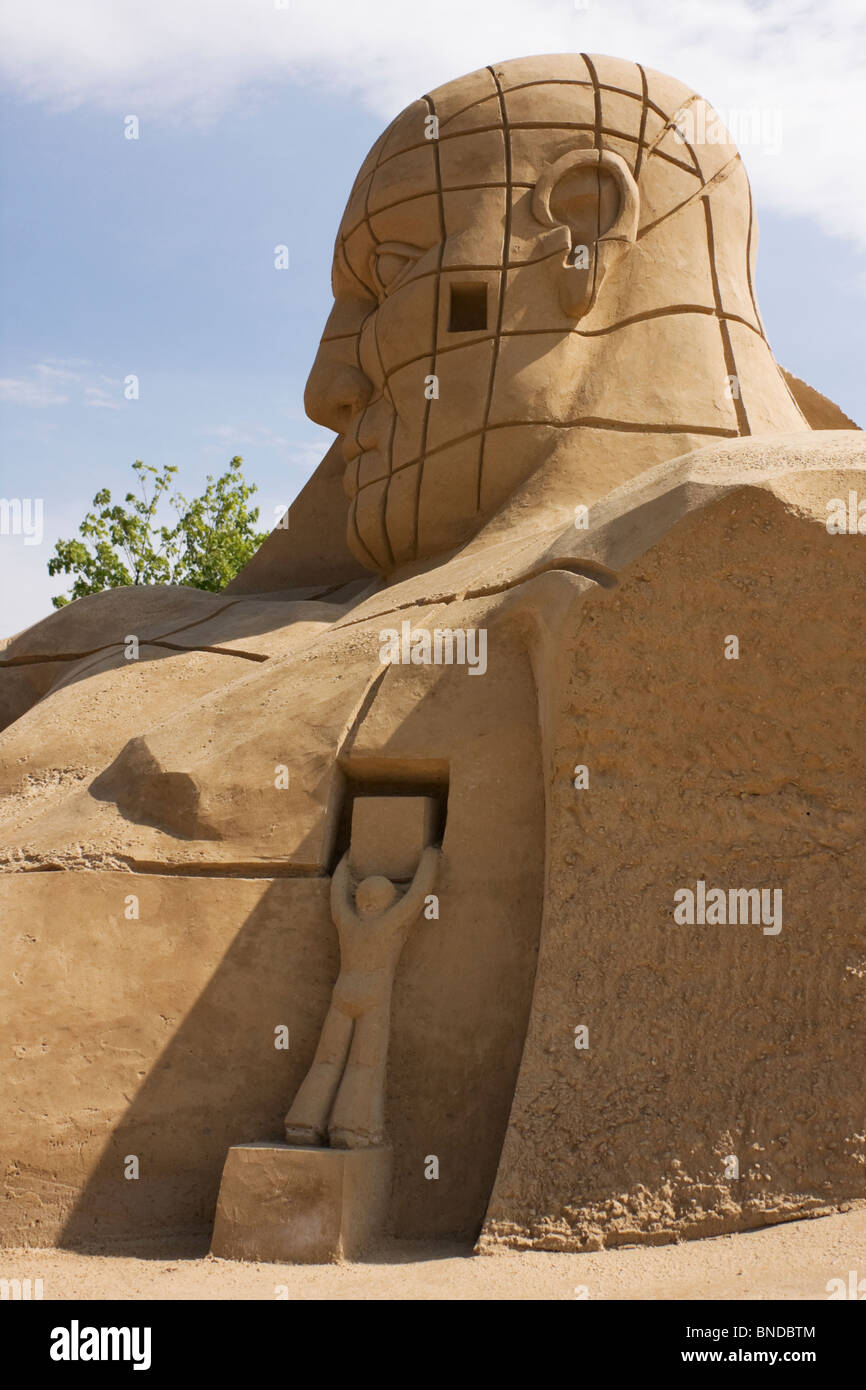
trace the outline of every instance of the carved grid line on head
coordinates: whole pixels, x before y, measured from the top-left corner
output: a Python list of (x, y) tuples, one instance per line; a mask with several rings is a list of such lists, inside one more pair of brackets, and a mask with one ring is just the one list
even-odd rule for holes
[[(640, 312), (605, 327), (591, 330), (571, 329), (571, 335), (589, 339), (607, 336), (623, 328), (658, 318), (690, 314), (718, 317), (715, 306), (685, 305), (673, 305)], [(501, 335), (502, 339), (529, 336), (546, 336), (559, 339), (562, 335), (561, 331), (553, 328), (503, 329)], [(449, 344), (438, 348), (439, 357), (455, 352), (464, 351), (485, 342), (492, 342), (495, 334), (480, 334), (470, 342)], [(388, 381), (405, 369), (429, 358), (429, 352), (425, 351), (397, 364), (388, 371)], [(740, 324), (761, 338), (761, 330), (740, 315), (724, 310), (721, 317)], [(498, 266), (478, 265), (465, 265), (460, 270), (498, 270)], [(512, 263), (508, 268), (519, 268), (523, 263)], [(561, 249), (554, 254), (561, 256)]]
[(637, 185), (639, 181), (643, 152), (643, 147), (646, 136), (646, 129), (649, 107), (648, 84), (645, 70), (641, 64), (637, 64), (641, 79), (641, 100), (642, 106), (641, 115), (633, 176)]
[[(372, 337), (380, 374), (382, 378), (382, 397), (389, 399), (391, 406), (391, 414), (389, 427), (388, 458), (393, 458), (394, 443), (396, 435), (397, 417), (396, 403), (390, 388), (390, 378), (385, 368), (379, 340), (379, 320), (377, 304), (371, 315), (372, 321)], [(387, 529), (387, 486), (383, 491), (381, 507), (381, 525), (390, 558), (393, 564), (394, 557)], [(360, 429), (367, 410), (377, 398), (368, 402), (359, 422), (357, 442), (359, 443)], [(360, 480), (360, 460), (362, 456), (359, 453), (356, 479)]]
[[(595, 131), (594, 121), (566, 121), (562, 119), (546, 121), (510, 121), (511, 131), (553, 130), (566, 132), (573, 131)], [(501, 130), (501, 126), (497, 124), (454, 133), (449, 136), (439, 136), (439, 146), (467, 139)], [(639, 136), (615, 126), (602, 126), (602, 134), (636, 144)], [(694, 173), (694, 168), (666, 151), (658, 151), (659, 158), (681, 169), (684, 173)], [(388, 158), (392, 160), (428, 147), (426, 142), (407, 146)], [(374, 210), (374, 216), (392, 206), (412, 200), (407, 198)], [(363, 219), (359, 219), (349, 234), (362, 224)], [(486, 182), (483, 187), (496, 186)], [(430, 194), (413, 195), (421, 198)], [(365, 181), (372, 177), (368, 174)]]
[[(364, 488), (385, 484), (381, 488), (380, 527), (392, 568), (395, 563), (387, 522), (387, 507), (394, 470), (390, 467), (386, 474), (362, 486), (360, 480), (360, 453), (356, 456), (355, 479), (355, 494), (351, 503), (351, 517), (353, 529), (368, 557), (373, 558), (360, 536), (357, 518), (357, 502)], [(359, 370), (362, 370), (358, 345), (366, 320), (373, 316), (373, 339), (382, 379), (382, 395), (389, 399), (392, 406), (387, 459), (392, 462), (397, 420), (396, 404), (390, 389), (390, 380), (394, 373), (386, 371), (379, 344), (377, 312), (379, 305), (378, 300), (365, 318), (356, 334), (356, 354)], [(401, 118), (401, 112), (383, 134), (378, 155), (373, 167), (367, 174), (363, 216), (355, 226), (341, 238), (344, 261), (349, 264), (346, 241), (365, 224), (374, 247), (380, 244), (370, 220), (369, 201), (376, 174), (387, 160), (384, 156), (390, 134)], [(426, 455), (426, 438), (431, 401), (427, 399), (425, 406), (415, 505), (413, 549), (417, 552), (418, 538), (418, 514), (423, 460)], [(434, 164), (439, 198), (440, 248), (437, 268), (430, 273), (439, 276), (444, 249), (445, 227), (438, 145), (437, 141), (433, 147)], [(434, 314), (434, 338), (431, 371), (435, 371), (436, 349), (438, 342), (439, 283), (437, 278)], [(360, 449), (360, 434), (368, 408), (380, 398), (376, 395), (360, 413), (354, 441)], [(371, 291), (353, 271), (353, 276), (368, 295)], [(429, 113), (435, 114), (432, 98), (425, 97)], [(389, 206), (400, 206), (412, 200), (402, 198)], [(400, 149), (387, 158), (394, 158), (407, 151)], [(411, 148), (429, 148), (429, 141)], [(360, 183), (360, 175), (353, 188), (353, 195)], [(386, 210), (380, 207), (373, 215)]]
[[(441, 311), (441, 275), (445, 249), (446, 228), (440, 154), (438, 140), (432, 141), (437, 197), (437, 209), (440, 236), (437, 260), (433, 316), (433, 331), (429, 375), (436, 376), (439, 348), (439, 330)], [(426, 395), (421, 441), (421, 452), (416, 472), (416, 483), (413, 513), (413, 527), (412, 554), (417, 559), (419, 545), (419, 526), (424, 464), (427, 454), (427, 441), (432, 398)], [(436, 118), (435, 104), (429, 94), (424, 97), (428, 106), (428, 114)], [(389, 472), (386, 493), (390, 486), (394, 473), (392, 453), (389, 457)]]
[(581, 58), (587, 69), (592, 87), (594, 106), (594, 148), (600, 149), (601, 128), (602, 124), (601, 97), (597, 72), (588, 55), (581, 52)]
[[(496, 123), (443, 134), (447, 125), (472, 107), (490, 99), (496, 93), (491, 93), (457, 112), (441, 123), (439, 136), (440, 142), (469, 137), (501, 129), (501, 125)], [(578, 129), (595, 130), (595, 122), (583, 122), (565, 123), (558, 121), (511, 121), (511, 130), (536, 129)], [(504, 92), (506, 99), (516, 92), (539, 86), (572, 86), (590, 89), (593, 85), (587, 81), (548, 78), (520, 84)], [(376, 167), (381, 169), (392, 160), (427, 146), (426, 139), (415, 144), (405, 146), (384, 157)], [(642, 95), (614, 85), (599, 82), (600, 91), (622, 95), (638, 102), (643, 102)], [(668, 113), (647, 97), (645, 106), (642, 111), (652, 111), (665, 122)], [(602, 133), (633, 141), (637, 139), (633, 134), (610, 127), (602, 127)], [(665, 152), (659, 152), (662, 158), (676, 164), (686, 172), (695, 172), (693, 168)], [(357, 191), (363, 179), (359, 176), (352, 191)], [(371, 179), (375, 169), (362, 176), (364, 180)], [(390, 132), (396, 120), (386, 133)]]
[(488, 67), (496, 89), (502, 124), (504, 173), (506, 186), (501, 265), (499, 271), (499, 292), (497, 302), (497, 319), (494, 335), (483, 420), (480, 434), (476, 486), (476, 512), (481, 511), (485, 442), (493, 395), (501, 341), (505, 298), (508, 277), (507, 264), (510, 257), (512, 215), (512, 158), (511, 135), (508, 124), (508, 115), (503, 90), (498, 76), (492, 67)]
[[(384, 139), (365, 192), (364, 207), (364, 217), (370, 237), (375, 247), (377, 241), (370, 223), (369, 201), (375, 174), (380, 166), (388, 141), (388, 137), (396, 122), (396, 117)], [(388, 531), (386, 512), (389, 481), (381, 491), (379, 528), (392, 569), (395, 561)], [(373, 331), (373, 343), (381, 370), (384, 368), (378, 337), (378, 301), (371, 312)], [(397, 419), (396, 405), (391, 395), (391, 415), (388, 450), (388, 457), (392, 459)], [(368, 410), (378, 397), (374, 397), (372, 401), (368, 401), (359, 417), (355, 441), (360, 448), (360, 432)], [(389, 394), (389, 382), (383, 371), (382, 396)], [(363, 455), (359, 454), (356, 478), (360, 481), (360, 460)], [(358, 533), (357, 505), (355, 511), (355, 528)], [(353, 500), (356, 504), (361, 492), (359, 488)], [(358, 336), (359, 346), (364, 325)]]
[[(741, 161), (738, 153), (709, 180), (705, 178), (701, 164), (691, 143), (686, 141), (686, 147), (700, 176), (703, 191), (699, 197), (704, 209), (707, 251), (717, 321), (719, 325), (722, 351), (728, 378), (735, 381), (734, 405), (739, 435), (750, 435), (751, 429), (739, 385), (739, 378), (731, 336), (727, 320), (722, 316), (723, 308), (720, 284), (716, 259), (711, 198), (713, 189), (726, 175), (726, 171)], [(690, 102), (697, 100), (697, 95), (692, 95)]]
[[(709, 262), (716, 306), (716, 316), (719, 322), (724, 356), (729, 376), (735, 376), (737, 383), (737, 392), (734, 399), (740, 434), (750, 434), (751, 430), (745, 405), (741, 398), (733, 346), (726, 320), (734, 317), (722, 311), (720, 286), (715, 258), (715, 249), (710, 196), (715, 185), (738, 163), (742, 163), (739, 153), (708, 182), (704, 180), (700, 165), (693, 147), (686, 141), (686, 145), (707, 192), (700, 194), (705, 210)], [(754, 228), (754, 209), (750, 183), (746, 177), (748, 200), (748, 225), (745, 252), (745, 268), (749, 293), (759, 333), (765, 344), (767, 339), (757, 303), (751, 270), (751, 251)], [(639, 236), (643, 235), (668, 217), (683, 209), (682, 203), (642, 230)], [(780, 377), (794, 406), (805, 422), (805, 418), (783, 374), (779, 372)], [(687, 104), (701, 99), (695, 93)]]
[[(362, 456), (360, 434), (370, 402), (368, 401), (359, 414), (353, 441), (359, 450), (355, 458), (355, 494), (350, 503), (350, 523), (355, 537), (375, 569), (379, 569), (379, 565), (361, 535), (357, 517), (358, 501), (361, 494), (360, 479), (360, 461)], [(374, 344), (380, 359), (375, 317), (379, 304), (375, 302), (362, 321), (355, 335), (354, 345), (357, 370), (364, 375), (360, 354), (360, 345), (364, 327), (369, 319), (373, 318)], [(342, 259), (365, 294), (369, 293), (368, 287), (352, 269), (346, 249), (345, 237), (341, 237)], [(383, 134), (372, 174), (378, 168), (391, 131), (399, 118), (395, 118)], [(367, 184), (365, 195), (364, 214), (372, 238), (372, 229), (369, 225), (368, 203), (372, 182), (372, 176)], [(384, 521), (384, 509), (383, 505), (382, 527), (383, 537), (392, 565), (394, 560)], [(396, 408), (392, 398), (392, 420), (391, 441), (393, 445), (394, 431), (396, 423)], [(383, 384), (383, 395), (388, 386), (387, 379)]]
[[(352, 227), (345, 232), (344, 238), (347, 242), (366, 222), (371, 234), (375, 237), (369, 218), (377, 217), (395, 207), (402, 207), (414, 202), (433, 196), (434, 190), (430, 189), (408, 196), (397, 198), (372, 210), (368, 215), (362, 215)], [(530, 130), (542, 130), (567, 132), (576, 131), (595, 132), (595, 124), (587, 122), (540, 121), (536, 122), (509, 122), (511, 132)], [(478, 184), (443, 185), (442, 192), (466, 192), (507, 186), (493, 180)], [(686, 173), (699, 177), (694, 167), (664, 151), (654, 150), (656, 156)], [(637, 145), (638, 137), (632, 133), (609, 126), (602, 126), (601, 135), (625, 141)], [(479, 135), (502, 130), (502, 126), (490, 126), (453, 135), (451, 139), (475, 138)], [(511, 187), (531, 189), (536, 185), (533, 181), (511, 179)], [(416, 145), (400, 151), (400, 155), (410, 153), (426, 146)], [(366, 177), (372, 180), (372, 174)]]
[[(399, 114), (383, 133), (381, 147), (375, 164), (369, 175), (365, 196), (363, 217), (357, 226), (366, 225), (369, 236), (374, 245), (378, 245), (378, 239), (375, 234), (370, 220), (369, 201), (375, 175), (384, 162), (383, 155), (392, 131), (399, 121)], [(378, 334), (378, 301), (363, 321), (357, 336), (359, 344), (367, 320), (372, 317), (373, 321), (373, 344), (383, 378), (383, 395), (388, 394), (396, 414), (396, 404), (390, 394)], [(346, 246), (347, 236), (343, 235), (344, 257), (348, 262), (348, 252)], [(356, 276), (366, 293), (370, 293), (369, 288)]]
[[(611, 127), (602, 126), (602, 134), (645, 144), (646, 116), (650, 110), (666, 124), (652, 142), (653, 146), (674, 123), (674, 118), (648, 96), (645, 71), (640, 64), (635, 64), (642, 76), (642, 94), (610, 84), (598, 82), (599, 93), (609, 92), (621, 95), (642, 103), (640, 136)], [(476, 127), (463, 131), (443, 135), (446, 126), (472, 107), (490, 99), (493, 94), (488, 94), (454, 113), (441, 124), (439, 141), (471, 137), (502, 128), (499, 124)], [(534, 129), (578, 129), (595, 130), (595, 122), (564, 123), (557, 121), (510, 121), (511, 130)], [(576, 79), (545, 78), (517, 85), (504, 92), (506, 98), (514, 93), (531, 87), (560, 85), (592, 88), (594, 84)], [(356, 180), (353, 191), (357, 191), (362, 181), (371, 180), (376, 171), (391, 161), (417, 149), (426, 147), (426, 141), (420, 141), (416, 144), (403, 147), (381, 159), (374, 168)], [(654, 150), (658, 157), (700, 177), (698, 170), (664, 151)], [(698, 94), (692, 93), (686, 104), (700, 98)], [(385, 132), (386, 137), (396, 124), (398, 117)]]
[[(466, 442), (484, 433), (490, 434), (498, 430), (509, 428), (561, 429), (590, 428), (617, 430), (623, 432), (654, 434), (689, 434), (719, 438), (738, 437), (740, 431), (736, 428), (679, 422), (638, 422), (593, 416), (582, 416), (567, 420), (522, 419), (501, 421), (468, 431), (462, 435), (427, 450), (426, 459), (431, 458), (455, 446)], [(419, 455), (389, 469), (388, 473), (363, 484), (364, 488), (374, 486), (392, 475), (406, 470), (422, 463), (424, 459)]]
[(659, 147), (668, 133), (679, 129), (676, 124), (677, 117), (684, 113), (687, 108), (700, 99), (696, 93), (692, 93), (677, 109), (674, 113), (665, 116), (662, 126), (650, 142), (646, 152), (648, 157), (655, 155), (659, 156), (663, 154)]
[[(520, 91), (539, 86), (574, 86), (592, 89), (593, 83), (588, 79), (544, 77), (517, 84), (508, 88), (505, 93), (506, 97)], [(612, 83), (598, 82), (601, 90), (625, 96), (640, 102), (645, 101), (648, 108), (663, 118), (668, 114), (645, 94), (640, 94)], [(479, 98), (452, 114), (443, 124), (443, 128), (468, 110), (491, 98), (495, 94), (489, 93), (486, 97)], [(639, 64), (634, 65), (640, 69)]]
[[(360, 547), (364, 551), (374, 568), (379, 568), (375, 558), (369, 550), (360, 534), (360, 530), (357, 523), (357, 501), (360, 491), (359, 467), (361, 455), (359, 452), (354, 459), (355, 482), (356, 492), (350, 503), (349, 512), (349, 523)], [(352, 334), (354, 351), (357, 370), (363, 372), (360, 357), (360, 340), (363, 327), (370, 315), (374, 313), (377, 306), (374, 306), (365, 317), (356, 331)], [(343, 262), (351, 275), (366, 292), (366, 288), (355, 273), (350, 264), (344, 248), (341, 242), (340, 251)], [(360, 449), (359, 436), (365, 410), (359, 417), (355, 434), (354, 441)]]
[(736, 154), (708, 180), (699, 184), (697, 188), (686, 198), (639, 229), (636, 239), (639, 241), (671, 218), (678, 215), (698, 200), (710, 195), (730, 176), (741, 161), (739, 154)]
[[(598, 77), (595, 68), (587, 54), (580, 54), (586, 66), (592, 82), (594, 105), (594, 125), (593, 140), (594, 148), (598, 151), (602, 151), (602, 108)], [(600, 236), (601, 194), (601, 178), (598, 166), (596, 166), (595, 177), (596, 192), (595, 235), (594, 240), (597, 247)], [(597, 287), (598, 253), (593, 258), (592, 273), (591, 302), (594, 301)]]
[[(754, 211), (751, 187), (747, 176), (746, 181), (748, 200), (748, 224), (745, 254), (745, 266), (748, 289), (759, 334), (766, 344), (766, 334), (755, 294), (751, 269), (751, 251), (754, 228)], [(641, 231), (638, 236), (643, 235), (669, 216), (674, 215), (686, 205), (682, 203)], [(695, 165), (695, 172), (699, 173), (703, 185), (703, 176), (694, 150), (688, 142), (684, 141)], [(798, 412), (803, 416), (783, 376), (782, 378), (788, 393)], [(698, 100), (703, 100), (697, 94), (693, 94), (684, 105), (689, 105)], [(645, 92), (647, 79), (643, 67), (639, 65)], [(733, 315), (717, 311), (717, 317), (733, 318)], [(735, 162), (742, 162), (738, 152), (733, 160), (729, 162), (732, 167)], [(674, 121), (673, 116), (666, 123), (666, 128), (672, 128)], [(654, 149), (649, 153), (662, 154), (665, 152)], [(641, 126), (641, 137), (644, 130)], [(715, 180), (720, 176), (716, 173)], [(639, 155), (642, 150), (639, 145)], [(711, 186), (714, 180), (709, 180)]]
[(749, 216), (746, 251), (746, 271), (749, 290), (755, 316), (757, 323), (761, 325), (762, 336), (765, 336), (761, 317), (759, 312), (753, 284), (753, 279), (751, 269), (751, 254), (754, 224), (754, 216), (753, 203), (750, 183), (747, 178), (747, 186), (749, 202)]
[[(651, 433), (690, 434), (724, 438), (740, 435), (740, 429), (678, 422), (638, 422), (589, 416), (567, 420), (507, 420), (485, 425), (486, 434), (504, 428), (530, 427), (555, 429), (562, 428), (592, 428), (617, 429), (626, 432)], [(425, 460), (481, 434), (481, 429), (477, 428), (425, 451), (399, 464), (390, 464), (387, 472), (359, 486), (359, 490), (374, 486), (411, 467), (422, 466)], [(645, 316), (635, 316), (634, 323), (679, 312), (698, 312), (716, 318), (715, 310), (708, 308), (652, 311)], [(557, 336), (553, 330), (521, 330), (513, 332), (503, 331), (501, 338), (540, 335)], [(430, 356), (427, 352), (395, 369), (390, 375)], [(438, 348), (439, 356), (462, 349), (464, 345)], [(757, 333), (752, 325), (735, 315), (725, 316)], [(475, 342), (493, 341), (491, 334)], [(582, 336), (599, 336), (587, 333)]]
[[(389, 447), (389, 454), (392, 449), (396, 423), (396, 405), (390, 393), (388, 377), (385, 373), (378, 338), (376, 315), (379, 306), (375, 301), (353, 334), (338, 335), (342, 338), (352, 337), (357, 370), (366, 377), (361, 359), (360, 346), (365, 326), (372, 318), (373, 326), (373, 343), (383, 375), (382, 395), (390, 395), (392, 408)], [(362, 537), (357, 516), (358, 502), (362, 489), (360, 479), (360, 465), (363, 454), (359, 436), (371, 401), (367, 401), (358, 415), (353, 442), (358, 447), (354, 459), (354, 481), (355, 493), (350, 502), (349, 511), (349, 524), (360, 547), (367, 556), (374, 570), (379, 568), (379, 564)], [(369, 221), (368, 204), (373, 175), (378, 167), (390, 133), (399, 118), (395, 118), (380, 138), (379, 149), (373, 169), (368, 177), (363, 214), (358, 227), (366, 222), (371, 238), (376, 242)], [(343, 263), (366, 297), (371, 293), (369, 286), (358, 276), (351, 264), (346, 248), (346, 235), (341, 232), (340, 251)], [(393, 565), (393, 556), (384, 523), (382, 527), (384, 540)], [(360, 180), (360, 175), (352, 189), (353, 196)]]
[(719, 324), (722, 348), (728, 379), (735, 383), (734, 398), (734, 405), (740, 434), (747, 435), (751, 433), (748, 417), (739, 384), (739, 378), (733, 344), (728, 323), (721, 315), (721, 291), (715, 255), (715, 239), (710, 198), (707, 194), (701, 200), (704, 208), (707, 240), (707, 249), (714, 297), (716, 305), (716, 317)]
[[(569, 331), (575, 336), (589, 338), (601, 337), (637, 323), (657, 318), (690, 313), (716, 316), (715, 306), (692, 304), (673, 304), (638, 312), (614, 323), (595, 329), (574, 328)], [(510, 337), (540, 335), (561, 336), (560, 330), (549, 328), (503, 329), (502, 337)], [(492, 340), (493, 334), (480, 334), (468, 343), (457, 343), (438, 347), (439, 356), (473, 346), (477, 343)], [(725, 309), (721, 316), (742, 325), (763, 339), (762, 329), (741, 315)], [(520, 269), (526, 266), (538, 264), (562, 254), (561, 249), (547, 255), (523, 261), (509, 262), (507, 269)], [(429, 353), (425, 351), (395, 365), (388, 372), (389, 379), (408, 366), (429, 357)], [(500, 269), (496, 264), (468, 263), (459, 267), (460, 271), (490, 271)], [(320, 341), (328, 343), (345, 341), (358, 335), (353, 331), (348, 333), (324, 336)], [(414, 285), (438, 272), (431, 271), (411, 278)]]

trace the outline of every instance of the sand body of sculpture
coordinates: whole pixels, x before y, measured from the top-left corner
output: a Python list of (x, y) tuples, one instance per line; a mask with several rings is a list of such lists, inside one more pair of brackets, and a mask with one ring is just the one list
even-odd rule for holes
[[(280, 528), (224, 595), (133, 589), (81, 601), (5, 645), (3, 891), (15, 1066), (4, 1138), (9, 1154), (7, 1238), (35, 1242), (208, 1224), (227, 1146), (281, 1135), (283, 1114), (313, 1065), (339, 972), (329, 882), (347, 849), (347, 811), (359, 796), (433, 796), (443, 805), (438, 921), (418, 921), (395, 967), (383, 1121), (395, 1158), (390, 1228), (401, 1234), (478, 1234), (483, 1243), (577, 1249), (742, 1229), (864, 1197), (861, 883), (856, 854), (865, 795), (856, 618), (863, 591), (862, 537), (827, 532), (827, 499), (866, 491), (864, 448), (839, 411), (785, 381), (766, 343), (751, 284), (756, 242), (748, 183), (732, 145), (691, 146), (676, 125), (700, 100), (681, 84), (628, 62), (571, 55), (503, 63), (449, 84), (400, 115), (362, 165), (336, 245), (335, 304), (308, 387), (308, 412), (340, 437)], [(784, 892), (785, 924), (774, 938), (755, 925), (673, 927), (674, 893), (697, 882)], [(439, 632), (452, 662), (426, 660), (422, 635)], [(142, 1179), (124, 1182), (123, 1155), (142, 1154)], [(406, 658), (382, 664), (383, 642), (395, 640)], [(123, 659), (127, 633), (139, 636), (141, 660)], [(439, 1156), (439, 1181), (424, 1181), (424, 1157)], [(803, 411), (838, 429), (811, 432)], [(292, 1040), (283, 1054), (272, 1043), (281, 1025)]]

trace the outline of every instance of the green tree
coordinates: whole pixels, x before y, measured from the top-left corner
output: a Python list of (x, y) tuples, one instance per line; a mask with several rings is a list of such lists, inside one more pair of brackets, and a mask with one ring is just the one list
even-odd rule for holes
[[(112, 503), (110, 489), (100, 489), (80, 526), (78, 538), (58, 541), (47, 568), (51, 576), (62, 573), (76, 576), (69, 594), (52, 598), (55, 609), (75, 598), (127, 585), (171, 583), (219, 592), (238, 572), (268, 535), (255, 531), (260, 509), (249, 507), (249, 499), (257, 489), (242, 478), (242, 457), (234, 456), (220, 479), (209, 475), (204, 493), (190, 502), (180, 492), (170, 492), (177, 467), (166, 465), (162, 471), (137, 459), (132, 466), (137, 476), (138, 492), (127, 492), (124, 503)], [(166, 501), (173, 508), (177, 519), (172, 527), (159, 520), (158, 511)]]

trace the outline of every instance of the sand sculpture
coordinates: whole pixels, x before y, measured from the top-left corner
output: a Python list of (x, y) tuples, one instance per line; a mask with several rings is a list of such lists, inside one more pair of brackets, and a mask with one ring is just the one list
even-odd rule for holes
[[(315, 1145), (327, 1142), (333, 1147), (360, 1148), (382, 1144), (385, 1130), (385, 1082), (393, 984), (396, 966), (408, 933), (434, 886), (438, 852), (431, 844), (422, 849), (412, 881), (402, 895), (391, 878), (371, 873), (353, 886), (348, 851), (338, 863), (331, 881), (331, 911), (339, 935), (341, 966), (313, 1062), (286, 1118), (286, 1137), (289, 1144)], [(368, 798), (378, 809), (381, 799)], [(368, 809), (362, 800), (355, 809)]]
[[(866, 872), (859, 849), (866, 792), (862, 675), (864, 448), (854, 425), (830, 402), (776, 366), (754, 297), (755, 223), (744, 164), (730, 142), (696, 143), (692, 118), (706, 107), (685, 85), (629, 61), (564, 54), (505, 62), (451, 82), (401, 112), (362, 164), (335, 242), (334, 305), (307, 388), (308, 413), (340, 436), (278, 528), (225, 593), (133, 588), (82, 600), (6, 643), (2, 656), (4, 1023), (12, 1058), (3, 1116), (6, 1241), (116, 1240), (210, 1226), (227, 1149), (253, 1174), (252, 1205), (283, 1190), (282, 1153), (343, 1204), (357, 1164), (390, 1155), (383, 1221), (399, 1236), (477, 1236), (480, 1247), (584, 1248), (714, 1234), (825, 1211), (866, 1196), (863, 1108)], [(418, 806), (433, 807), (398, 872), (390, 852)], [(855, 524), (828, 528), (834, 498)]]

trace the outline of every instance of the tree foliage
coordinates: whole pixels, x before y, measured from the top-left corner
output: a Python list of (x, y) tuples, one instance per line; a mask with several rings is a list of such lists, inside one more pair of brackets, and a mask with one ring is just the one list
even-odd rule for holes
[[(160, 470), (137, 459), (132, 466), (137, 476), (138, 491), (127, 492), (124, 503), (113, 503), (109, 488), (100, 489), (80, 526), (78, 538), (58, 541), (47, 568), (52, 576), (61, 573), (75, 576), (70, 593), (52, 598), (55, 609), (74, 599), (111, 588), (140, 584), (179, 584), (217, 592), (232, 580), (268, 534), (255, 531), (260, 509), (249, 507), (249, 499), (257, 489), (242, 478), (242, 457), (234, 456), (220, 479), (208, 474), (206, 491), (191, 501), (172, 489), (177, 467), (168, 465)], [(167, 525), (158, 515), (166, 503), (175, 511), (175, 525)]]

